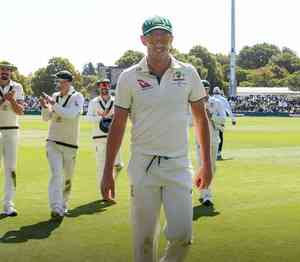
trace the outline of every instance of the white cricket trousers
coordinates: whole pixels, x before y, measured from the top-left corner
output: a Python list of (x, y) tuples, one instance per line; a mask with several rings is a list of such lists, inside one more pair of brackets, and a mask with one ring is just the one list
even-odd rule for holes
[(50, 208), (63, 214), (65, 209), (67, 208), (68, 202), (70, 196), (72, 184), (72, 178), (74, 174), (77, 153), (77, 149), (58, 144), (52, 141), (48, 141), (46, 147), (48, 161), (51, 174), (50, 175), (48, 191), (49, 195)]
[(16, 173), (17, 151), (18, 137), (19, 133), (18, 129), (1, 129), (0, 132), (0, 168), (3, 160), (4, 176), (5, 176), (4, 181), (4, 197), (3, 199), (4, 207), (8, 208), (9, 207), (14, 207), (13, 198), (14, 200), (16, 189)]
[[(192, 177), (190, 161), (186, 157), (167, 159), (158, 157), (153, 161), (147, 172), (146, 169), (153, 157), (139, 154), (133, 154), (129, 164), (128, 170), (131, 181), (131, 217), (133, 229), (134, 245), (134, 262), (179, 262), (184, 261), (192, 241), (192, 219), (193, 215), (192, 202)], [(164, 232), (168, 242), (164, 256), (158, 261), (158, 238), (160, 230), (160, 225), (159, 221), (161, 206), (165, 212), (166, 223)]]
[[(97, 189), (100, 189), (101, 182), (104, 168), (105, 162), (106, 152), (107, 138), (95, 138), (97, 139), (93, 139), (95, 147), (96, 155), (96, 183)], [(118, 165), (123, 165), (122, 162), (120, 154), (120, 151), (117, 155), (115, 162), (115, 166)]]
[[(215, 175), (216, 171), (216, 162), (218, 150), (219, 142), (219, 131), (212, 128), (210, 130), (210, 136), (211, 146), (210, 153), (212, 165), (212, 174)], [(209, 188), (201, 190), (201, 197), (203, 200), (204, 201), (208, 200), (212, 200), (212, 195), (211, 188)], [(196, 142), (196, 150), (195, 148), (196, 153), (197, 167), (202, 166), (201, 159), (200, 149), (200, 145)]]

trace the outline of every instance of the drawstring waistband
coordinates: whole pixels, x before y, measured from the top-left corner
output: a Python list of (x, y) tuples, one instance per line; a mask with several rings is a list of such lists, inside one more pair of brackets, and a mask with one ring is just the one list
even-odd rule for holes
[(155, 155), (154, 155), (146, 168), (146, 172), (147, 174), (149, 170), (153, 163), (156, 158), (158, 159), (158, 167), (160, 164), (161, 159), (168, 160), (170, 159), (170, 157)]

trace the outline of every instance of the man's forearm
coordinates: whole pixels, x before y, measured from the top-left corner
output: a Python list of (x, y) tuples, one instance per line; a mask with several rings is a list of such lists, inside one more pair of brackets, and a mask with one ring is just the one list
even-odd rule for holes
[(210, 142), (211, 144), (210, 137), (209, 122), (207, 114), (203, 102), (199, 102), (199, 103), (192, 104), (192, 110), (194, 118), (195, 131), (196, 139), (198, 144), (201, 145), (201, 151), (200, 156), (201, 154), (203, 164), (205, 165), (210, 163)]
[(110, 130), (107, 141), (106, 150), (106, 158), (105, 167), (112, 171), (113, 168), (115, 159), (120, 149), (123, 137), (125, 132), (126, 122), (121, 122), (114, 119), (111, 125)]
[(202, 160), (204, 165), (210, 163), (211, 159), (210, 158), (210, 145), (211, 143), (210, 138), (210, 134), (209, 125), (207, 117), (202, 117), (199, 122), (199, 141), (201, 145), (201, 155), (203, 159)]

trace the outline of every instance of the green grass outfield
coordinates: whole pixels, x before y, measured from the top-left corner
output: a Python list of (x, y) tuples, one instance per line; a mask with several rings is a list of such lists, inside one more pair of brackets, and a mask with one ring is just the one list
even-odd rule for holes
[[(224, 156), (227, 160), (217, 162), (218, 172), (214, 181), (215, 209), (206, 209), (200, 206), (197, 200), (198, 194), (194, 190), (194, 243), (191, 248), (187, 261), (236, 262), (296, 262), (300, 260), (300, 118), (245, 118), (238, 118), (238, 126), (232, 127), (229, 122), (225, 134)], [(48, 262), (85, 262), (89, 261), (106, 262), (132, 262), (132, 244), (129, 217), (129, 192), (126, 171), (122, 171), (117, 183), (117, 205), (106, 207), (98, 201), (100, 197), (95, 185), (95, 163), (94, 152), (90, 138), (90, 125), (84, 119), (81, 124), (81, 146), (78, 158), (71, 202), (72, 216), (65, 218), (61, 224), (49, 222), (49, 215), (47, 189), (48, 177), (48, 167), (45, 155), (44, 142), (47, 132), (47, 124), (42, 122), (39, 117), (25, 116), (21, 121), (22, 126), (17, 177), (17, 193), (16, 202), (20, 215), (15, 218), (5, 218), (0, 220), (0, 262), (33, 262), (37, 261)], [(129, 153), (128, 144), (129, 136), (127, 133), (123, 149), (123, 158), (127, 165)], [(162, 252), (165, 241), (162, 235), (160, 245), (160, 252)], [(3, 175), (0, 179), (1, 190), (3, 183)]]

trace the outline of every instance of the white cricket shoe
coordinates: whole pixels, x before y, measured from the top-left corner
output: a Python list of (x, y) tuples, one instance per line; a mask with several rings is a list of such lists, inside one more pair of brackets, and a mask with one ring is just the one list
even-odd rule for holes
[(50, 214), (52, 219), (56, 220), (57, 219), (62, 219), (64, 216), (64, 212), (61, 212), (61, 210), (55, 209), (54, 208), (51, 212), (51, 214)]
[(4, 207), (4, 209), (2, 214), (6, 216), (13, 217), (17, 216), (18, 214), (17, 210), (13, 207), (11, 206), (7, 206), (9, 207)]

